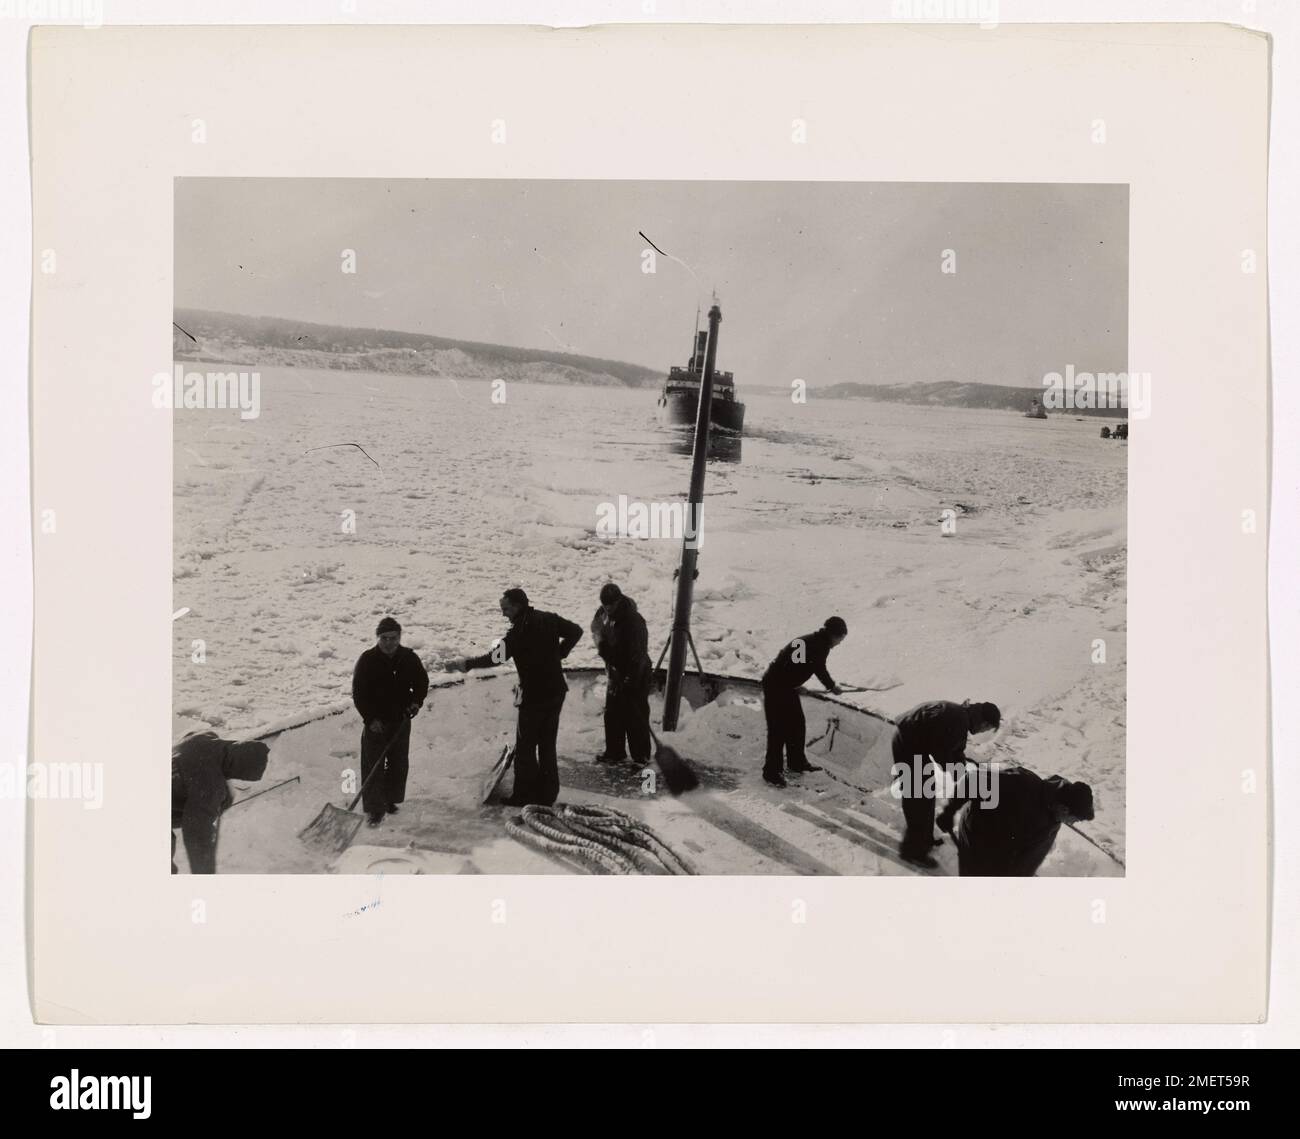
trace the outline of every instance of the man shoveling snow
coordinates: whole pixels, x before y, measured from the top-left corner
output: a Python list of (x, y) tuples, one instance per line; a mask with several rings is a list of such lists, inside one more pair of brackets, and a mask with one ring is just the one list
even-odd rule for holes
[(805, 752), (806, 724), (798, 689), (815, 674), (828, 692), (839, 695), (841, 691), (826, 669), (829, 652), (847, 637), (847, 623), (837, 616), (827, 619), (819, 631), (795, 638), (783, 647), (767, 668), (762, 678), (763, 704), (767, 730), (767, 738), (763, 777), (766, 782), (776, 787), (786, 787), (784, 772), (801, 773), (821, 770), (808, 762)]
[[(428, 675), (416, 652), (400, 644), (401, 626), (392, 616), (385, 616), (376, 627), (377, 644), (361, 654), (355, 669), (352, 688), (354, 705), (364, 721), (361, 748), (362, 803), (370, 827), (376, 827), (387, 813), (395, 813), (404, 800), (409, 763), (410, 721), (419, 711), (428, 693)], [(384, 769), (378, 773), (373, 770), (382, 758)]]
[(269, 746), (261, 741), (234, 742), (218, 738), (214, 732), (190, 733), (174, 746), (172, 753), (172, 873), (179, 873), (175, 863), (176, 829), (181, 831), (191, 874), (215, 874), (220, 816), (234, 803), (227, 779), (261, 780), (268, 762)]
[(999, 728), (1001, 719), (1000, 709), (993, 703), (961, 703), (939, 700), (918, 705), (898, 718), (892, 744), (894, 774), (903, 776), (902, 806), (905, 822), (905, 832), (899, 853), (907, 861), (930, 869), (938, 866), (929, 851), (943, 841), (934, 839), (935, 804), (934, 791), (934, 768), (951, 769), (967, 762), (964, 754), (968, 736)]
[(1052, 849), (1061, 826), (1094, 819), (1093, 793), (1088, 783), (1070, 781), (1059, 775), (1044, 778), (1020, 766), (994, 768), (990, 777), (996, 780), (997, 795), (984, 800), (964, 796), (951, 799), (935, 821), (939, 828), (952, 836), (958, 849), (959, 876), (1034, 876)]

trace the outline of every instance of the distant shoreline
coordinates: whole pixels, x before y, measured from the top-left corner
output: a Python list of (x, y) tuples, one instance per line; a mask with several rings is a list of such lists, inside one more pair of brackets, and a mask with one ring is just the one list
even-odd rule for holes
[[(1012, 386), (952, 381), (937, 381), (928, 383), (873, 385), (858, 383), (839, 383), (826, 388), (809, 387), (810, 395), (820, 399), (848, 399), (950, 408), (1027, 412), (1033, 400), (1042, 400), (1043, 388), (1021, 388)], [(1125, 407), (1084, 408), (1049, 408), (1048, 419), (1063, 416), (1089, 418), (1127, 419), (1130, 411)]]
[(173, 356), (176, 361), (249, 367), (274, 366), (440, 377), (498, 379), (651, 389), (661, 385), (664, 373), (640, 365), (546, 349), (521, 348), (397, 331), (324, 325), (304, 321), (178, 308), (173, 313)]
[[(544, 349), (522, 348), (398, 331), (325, 325), (274, 317), (260, 317), (192, 309), (175, 309), (173, 316), (173, 360), (183, 364), (207, 364), (241, 368), (297, 367), (331, 371), (522, 382), (527, 383), (654, 389), (662, 384), (667, 374), (641, 365)], [(1042, 389), (978, 383), (941, 381), (906, 384), (870, 384), (851, 382), (807, 387), (814, 399), (857, 399), (925, 406), (1025, 412)], [(1049, 415), (1126, 419), (1125, 408), (1072, 408), (1049, 411)], [(747, 389), (754, 394), (789, 394), (784, 387), (756, 384)]]

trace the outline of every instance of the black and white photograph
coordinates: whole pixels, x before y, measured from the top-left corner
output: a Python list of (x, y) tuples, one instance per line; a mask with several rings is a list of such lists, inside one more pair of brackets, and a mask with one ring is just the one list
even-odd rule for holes
[(1129, 187), (1123, 183), (742, 181), (176, 177), (174, 184), (173, 370), (154, 376), (154, 401), (173, 415), (171, 872), (185, 874), (745, 875), (1114, 877), (1126, 874), (1127, 451), (1150, 409), (1149, 378), (1129, 368)]
[[(1082, 1104), (1078, 1114), (1246, 1112), (1280, 1091), (1245, 1052), (1294, 1044), (1293, 837), (1276, 805), (1292, 797), (1294, 627), (1293, 283), (1276, 251), (1298, 224), (1278, 192), (1295, 184), (1287, 18), (1214, 0), (1203, 13), (997, 12), (995, 4), (897, 4), (806, 23), (738, 0), (707, 15), (601, 9), (563, 24), (467, 9), (459, 25), (392, 3), (309, 23), (276, 0), (223, 24), (211, 2), (196, 25), (42, 27), (0, 22), (30, 76), (17, 263), (30, 267), (31, 302), (0, 307), (31, 362), (13, 373), (30, 414), (7, 449), (31, 556), (9, 617), (17, 700), (0, 790), (11, 854), (11, 1021), (42, 1067), (20, 1086), (46, 1112), (116, 1110), (162, 1120), (193, 1117), (193, 1047), (312, 1049), (335, 1096), (276, 1095), (286, 1119), (378, 1120), (362, 1050), (382, 1049), (387, 1082), (431, 1048), (907, 1048), (940, 1060), (1014, 1048), (1026, 1067), (1012, 1115)], [(158, 1056), (109, 1066), (81, 1054), (117, 1043)]]

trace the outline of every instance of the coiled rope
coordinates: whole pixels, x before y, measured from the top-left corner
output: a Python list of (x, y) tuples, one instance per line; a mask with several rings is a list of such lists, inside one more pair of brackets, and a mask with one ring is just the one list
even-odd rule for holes
[(547, 853), (558, 854), (591, 864), (603, 872), (613, 874), (648, 874), (691, 875), (697, 873), (692, 865), (659, 837), (651, 827), (627, 814), (612, 808), (584, 804), (552, 806), (525, 805), (521, 815), (506, 822), (507, 833), (524, 844)]

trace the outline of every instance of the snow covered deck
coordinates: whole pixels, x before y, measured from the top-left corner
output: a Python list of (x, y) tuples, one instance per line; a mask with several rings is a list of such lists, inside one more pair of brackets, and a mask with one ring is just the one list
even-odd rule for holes
[[(786, 791), (768, 787), (760, 778), (765, 735), (760, 693), (755, 681), (710, 677), (707, 690), (689, 673), (679, 731), (664, 739), (693, 764), (702, 788), (675, 800), (666, 792), (655, 768), (598, 764), (593, 759), (603, 746), (604, 676), (594, 669), (572, 669), (559, 735), (560, 802), (613, 806), (647, 823), (701, 874), (911, 875), (919, 872), (897, 858), (902, 812), (888, 789), (891, 723), (842, 700), (810, 693), (804, 699), (811, 758), (826, 771), (792, 778)], [(344, 791), (344, 773), (357, 770), (361, 722), (350, 709), (286, 731), (274, 739), (265, 780), (248, 792), (297, 775), (301, 781), (234, 809), (223, 818), (218, 859), (221, 873), (436, 873), (553, 874), (574, 872), (570, 864), (529, 848), (507, 834), (505, 824), (518, 810), (478, 804), (483, 778), (514, 733), (513, 670), (436, 680), (424, 709), (413, 725), (407, 798), (400, 811), (374, 829), (363, 827), (348, 852), (334, 862), (304, 848), (296, 837), (327, 801), (345, 806), (356, 790)], [(1065, 829), (1042, 875), (1122, 874), (1120, 867)], [(928, 874), (956, 874), (955, 850), (947, 843), (935, 851), (941, 866)], [(651, 715), (657, 724), (661, 707), (655, 697)]]

